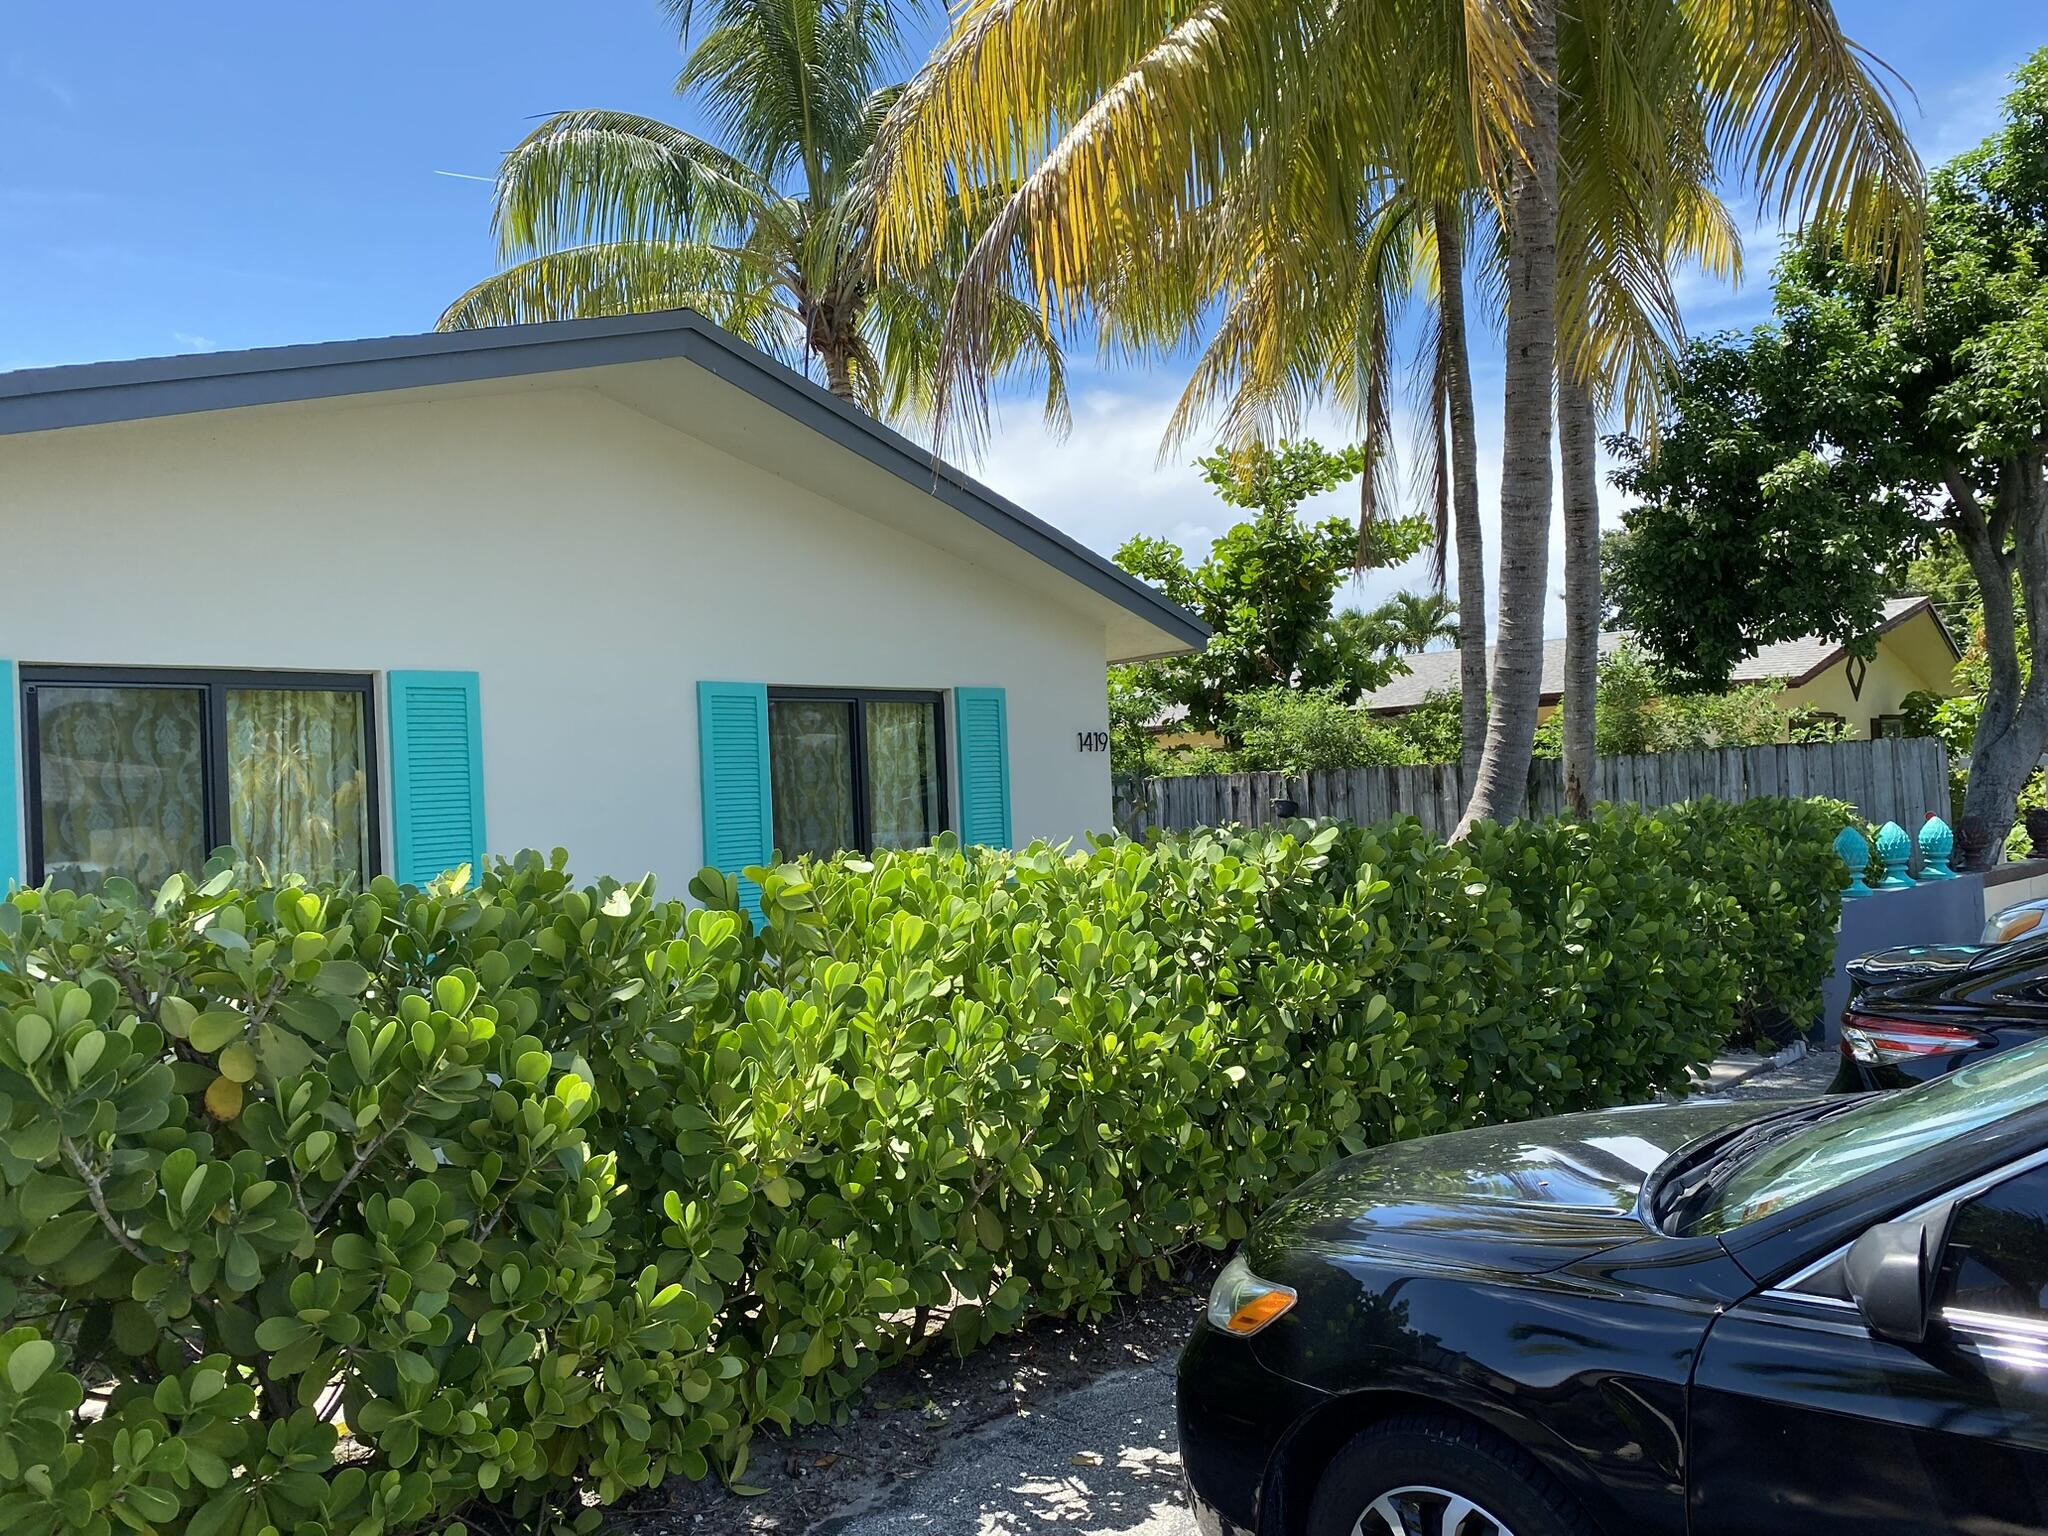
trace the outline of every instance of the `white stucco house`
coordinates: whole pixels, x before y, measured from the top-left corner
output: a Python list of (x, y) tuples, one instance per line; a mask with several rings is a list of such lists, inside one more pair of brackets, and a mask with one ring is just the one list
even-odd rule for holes
[(1200, 623), (1072, 539), (693, 314), (674, 313), (0, 374), (0, 543), (9, 580), (0, 625), (0, 880), (154, 883), (229, 843), (274, 868), (419, 880), (487, 852), (566, 846), (579, 876), (657, 874), (674, 893), (704, 864), (735, 870), (783, 853), (919, 845), (946, 828), (988, 845), (1069, 839), (1112, 825), (1104, 663), (1180, 652), (1204, 642)]

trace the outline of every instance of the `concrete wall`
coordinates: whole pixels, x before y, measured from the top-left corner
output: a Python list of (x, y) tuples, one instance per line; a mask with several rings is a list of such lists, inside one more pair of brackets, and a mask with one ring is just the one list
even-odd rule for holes
[[(1077, 750), (1077, 732), (1106, 728), (1103, 630), (984, 569), (862, 516), (585, 388), (448, 396), (430, 392), (210, 414), (0, 439), (0, 518), (9, 596), (0, 607), (0, 656), (22, 662), (345, 670), (473, 669), (480, 673), (488, 824), (493, 849), (567, 846), (580, 875), (658, 873), (674, 892), (702, 865), (695, 689), (701, 679), (936, 689), (989, 684), (1008, 689), (1015, 837), (1069, 839), (1112, 823), (1108, 755)], [(828, 451), (792, 425), (788, 454)]]

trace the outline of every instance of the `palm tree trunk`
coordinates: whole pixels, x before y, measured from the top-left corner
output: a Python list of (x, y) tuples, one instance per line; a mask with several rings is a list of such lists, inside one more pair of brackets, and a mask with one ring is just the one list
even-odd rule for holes
[(1454, 204), (1440, 203), (1432, 210), (1439, 268), (1439, 332), (1441, 387), (1445, 390), (1450, 442), (1450, 483), (1457, 576), (1461, 701), (1461, 781), (1468, 793), (1476, 780), (1488, 720), (1488, 629), (1483, 530), (1479, 502), (1475, 413), (1463, 283), (1464, 233), (1461, 210)]
[(855, 398), (850, 356), (835, 349), (820, 348), (820, 356), (826, 371), (828, 389), (836, 397), (850, 404), (854, 402)]
[(1566, 803), (1574, 815), (1583, 816), (1590, 811), (1596, 750), (1596, 703), (1598, 679), (1601, 588), (1595, 410), (1589, 386), (1573, 377), (1569, 362), (1559, 373), (1557, 390), (1559, 449), (1562, 470), (1566, 647), (1564, 688), (1563, 757)]
[(1523, 810), (1540, 703), (1543, 626), (1554, 493), (1551, 449), (1554, 427), (1558, 89), (1556, 85), (1558, 0), (1533, 0), (1527, 14), (1524, 44), (1529, 62), (1526, 93), (1531, 118), (1510, 198), (1498, 632), (1485, 746), (1465, 813), (1454, 836), (1461, 839), (1478, 819), (1509, 819)]

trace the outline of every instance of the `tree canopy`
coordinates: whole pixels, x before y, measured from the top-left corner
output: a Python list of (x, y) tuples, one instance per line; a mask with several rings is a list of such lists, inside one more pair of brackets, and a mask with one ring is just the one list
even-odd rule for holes
[[(1301, 502), (1355, 480), (1366, 468), (1366, 454), (1358, 446), (1329, 451), (1311, 439), (1214, 454), (1197, 462), (1204, 478), (1225, 504), (1257, 514), (1227, 530), (1200, 564), (1190, 565), (1182, 548), (1163, 538), (1143, 536), (1128, 541), (1115, 555), (1118, 563), (1200, 617), (1214, 632), (1204, 652), (1118, 671), (1117, 687), (1144, 690), (1158, 704), (1183, 706), (1188, 728), (1234, 736), (1233, 702), (1274, 686), (1305, 691), (1337, 687), (1353, 698), (1395, 676), (1398, 633), (1390, 626), (1369, 637), (1339, 625), (1331, 609), (1335, 594), (1355, 570), (1358, 534), (1347, 517), (1310, 522), (1296, 515)], [(1404, 519), (1375, 523), (1370, 547), (1377, 564), (1399, 564), (1416, 554), (1430, 538), (1425, 519)]]
[(1812, 226), (1778, 266), (1775, 320), (1746, 337), (1718, 336), (1688, 349), (1654, 445), (1620, 438), (1621, 485), (1639, 501), (1610, 550), (1612, 594), (1622, 619), (1676, 676), (1695, 688), (1720, 687), (1735, 663), (1773, 641), (1816, 632), (1869, 654), (1884, 596), (1902, 586), (1910, 559), (1944, 534), (1958, 543), (1979, 591), (1988, 677), (1963, 816), (1994, 843), (2012, 821), (2014, 796), (2048, 741), (2048, 674), (2023, 668), (2017, 634), (2048, 621), (2048, 49), (2022, 66), (2000, 130), (1932, 177), (1922, 288), (1906, 290), (1892, 267), (1844, 256), (1828, 225)]

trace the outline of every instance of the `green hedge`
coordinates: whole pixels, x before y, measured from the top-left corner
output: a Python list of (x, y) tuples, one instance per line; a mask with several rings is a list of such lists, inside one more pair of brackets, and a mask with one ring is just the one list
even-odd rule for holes
[(650, 881), (576, 889), (560, 853), (499, 864), (479, 887), (239, 890), (228, 871), (157, 894), (18, 892), (0, 911), (0, 1515), (10, 1532), (368, 1533), (451, 1528), (480, 1499), (524, 1529), (593, 1528), (585, 1493), (607, 1502), (671, 1474), (743, 1476), (750, 1432), (833, 1416), (874, 1368), (921, 1344), (941, 1308), (950, 1345), (966, 1350), (1040, 1312), (1093, 1311), (1168, 1274), (1176, 1250), (1235, 1239), (1259, 1206), (1334, 1157), (1400, 1136), (1653, 1095), (1713, 1053), (1752, 978), (1817, 992), (1810, 933), (1831, 925), (1840, 868), (1803, 846), (1765, 912), (1710, 852), (1726, 829), (1698, 810), (1491, 828), (1447, 849), (1411, 822), (993, 855), (950, 848), (761, 872), (768, 923), (755, 933), (722, 876), (699, 877), (699, 907), (656, 898)]

